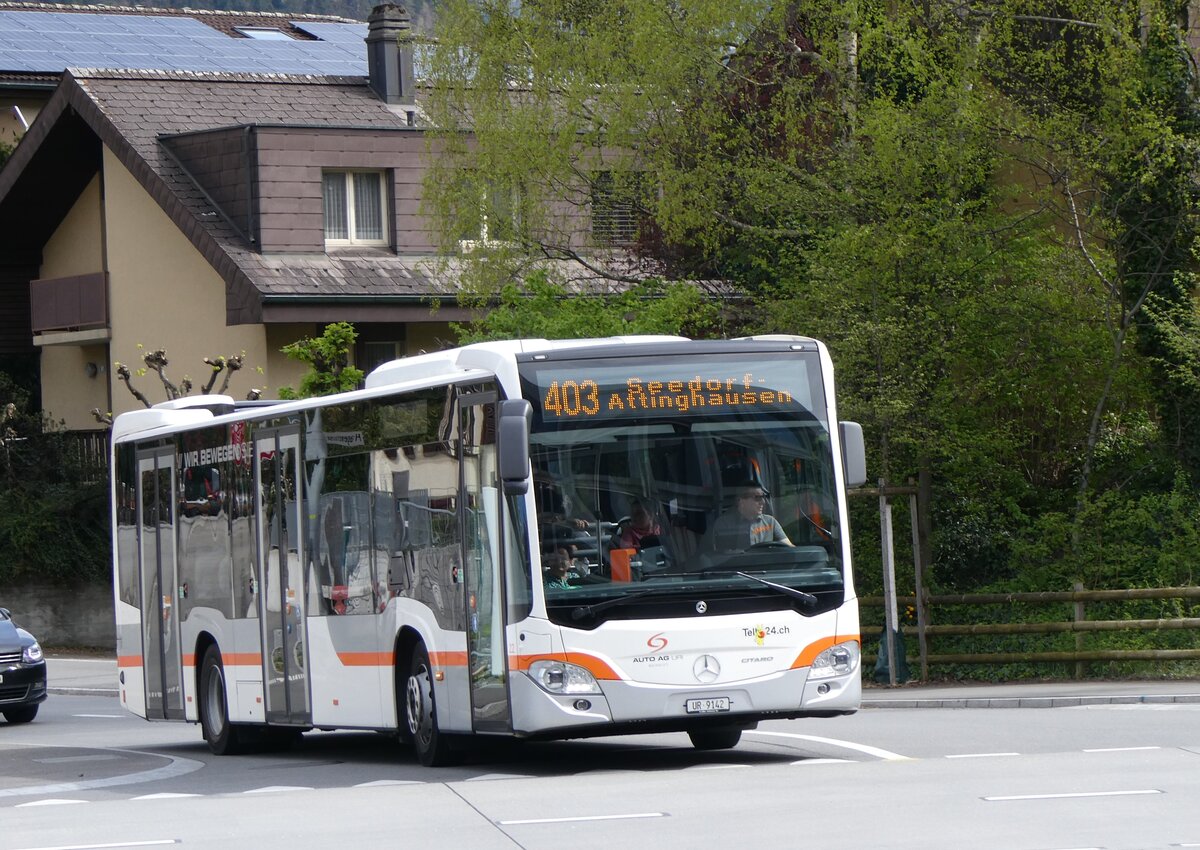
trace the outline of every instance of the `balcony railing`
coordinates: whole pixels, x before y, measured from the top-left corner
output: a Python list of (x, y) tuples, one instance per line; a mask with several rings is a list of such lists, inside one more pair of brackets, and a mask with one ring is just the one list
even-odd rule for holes
[(105, 273), (100, 272), (90, 274), (48, 279), (31, 280), (31, 321), (34, 334), (98, 329), (107, 327), (108, 318)]

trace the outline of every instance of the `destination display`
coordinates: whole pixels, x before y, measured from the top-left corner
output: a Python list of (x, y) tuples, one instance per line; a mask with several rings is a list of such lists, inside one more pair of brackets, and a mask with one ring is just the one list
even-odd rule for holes
[(698, 369), (695, 365), (634, 362), (618, 365), (609, 362), (590, 366), (568, 363), (558, 367), (547, 365), (537, 369), (534, 381), (537, 395), (535, 406), (543, 422), (582, 421), (690, 414), (712, 416), (797, 408), (812, 409), (806, 370), (800, 362), (785, 371), (778, 362), (767, 366), (750, 368), (727, 362)]

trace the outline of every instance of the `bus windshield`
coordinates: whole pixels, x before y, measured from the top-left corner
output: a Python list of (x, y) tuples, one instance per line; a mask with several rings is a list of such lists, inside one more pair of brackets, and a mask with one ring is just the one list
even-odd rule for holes
[(841, 523), (838, 513), (827, 401), (817, 351), (549, 360), (521, 364), (522, 387), (534, 410), (531, 450), (539, 539), (548, 612), (555, 621), (586, 627), (596, 611), (617, 618), (702, 595), (709, 600), (742, 600), (761, 605), (766, 597), (802, 612), (830, 609), (843, 601)]

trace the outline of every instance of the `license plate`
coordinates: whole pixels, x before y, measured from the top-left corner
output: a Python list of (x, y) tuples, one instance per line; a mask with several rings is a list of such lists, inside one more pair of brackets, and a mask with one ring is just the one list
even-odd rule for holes
[(725, 712), (730, 710), (730, 700), (726, 697), (719, 697), (715, 698), (710, 698), (688, 699), (686, 702), (686, 712), (690, 714), (695, 714), (719, 712)]

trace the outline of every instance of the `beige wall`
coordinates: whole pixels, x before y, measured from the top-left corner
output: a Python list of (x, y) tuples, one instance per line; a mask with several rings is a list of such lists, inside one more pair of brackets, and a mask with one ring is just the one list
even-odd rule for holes
[(266, 384), (261, 376), (256, 386), (264, 387), (263, 398), (279, 398), (279, 387), (286, 386), (298, 390), (301, 378), (307, 371), (307, 366), (299, 361), (288, 358), (280, 351), (284, 346), (305, 337), (313, 337), (319, 335), (323, 328), (309, 323), (297, 323), (293, 324), (274, 324), (266, 327), (266, 359), (262, 362), (271, 381)]
[(14, 105), (20, 108), (26, 121), (31, 125), (45, 103), (46, 98), (6, 97), (0, 97), (0, 142), (8, 144), (14, 144), (24, 135), (25, 129), (17, 119), (13, 111)]
[[(89, 412), (94, 408), (104, 412), (110, 410), (107, 344), (101, 343), (85, 345), (54, 345), (41, 347), (41, 360), (43, 409), (53, 421), (60, 422), (68, 429), (93, 429), (102, 427)], [(53, 278), (101, 272), (104, 267), (102, 244), (100, 177), (96, 176), (86, 187), (43, 249), (43, 261), (38, 274), (43, 278)], [(95, 364), (95, 376), (89, 376), (88, 363)]]
[[(103, 152), (110, 302), (111, 360), (141, 368), (143, 351), (164, 348), (169, 359), (166, 375), (176, 383), (190, 375), (197, 392), (210, 373), (201, 358), (245, 353), (246, 368), (236, 374), (227, 392), (237, 398), (244, 397), (250, 388), (276, 380), (270, 375), (265, 334), (261, 325), (226, 326), (226, 288), (223, 280), (107, 148)], [(153, 402), (165, 401), (165, 391), (154, 372), (134, 380), (134, 384)], [(120, 382), (111, 389), (114, 414), (141, 407)], [(262, 365), (267, 375), (258, 374), (256, 367)]]
[(423, 352), (434, 352), (457, 346), (456, 338), (448, 322), (425, 322), (423, 323), (412, 323), (406, 326), (405, 341), (405, 355), (413, 355)]

